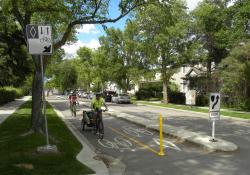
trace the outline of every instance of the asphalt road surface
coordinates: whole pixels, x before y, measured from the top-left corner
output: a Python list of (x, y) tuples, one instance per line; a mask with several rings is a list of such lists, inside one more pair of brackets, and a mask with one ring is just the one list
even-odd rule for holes
[[(220, 137), (224, 131), (224, 138), (231, 138), (241, 148), (237, 151), (232, 153), (210, 153), (192, 144), (187, 143), (175, 138), (171, 138), (164, 136), (164, 146), (165, 156), (160, 156), (157, 154), (159, 150), (159, 133), (155, 131), (145, 129), (145, 128), (125, 121), (120, 119), (104, 115), (103, 120), (104, 118), (105, 135), (103, 140), (99, 140), (97, 136), (93, 134), (91, 128), (81, 132), (89, 141), (100, 154), (108, 155), (121, 160), (126, 166), (126, 175), (156, 175), (160, 174), (165, 175), (167, 174), (172, 175), (249, 175), (250, 169), (249, 163), (250, 157), (249, 123), (242, 126), (236, 123), (232, 123), (228, 124), (224, 127), (219, 127)], [(152, 119), (152, 120), (156, 120), (160, 111), (165, 117), (165, 121), (174, 126), (181, 126), (194, 131), (209, 133), (210, 131), (209, 126), (204, 128), (204, 122), (205, 118), (196, 118), (194, 113), (179, 112), (172, 110), (167, 110), (153, 107), (143, 106), (109, 104), (110, 108), (118, 111)], [(67, 101), (62, 98), (64, 97), (55, 97), (50, 97), (50, 98), (57, 109), (61, 111), (64, 115), (69, 117), (71, 115), (69, 109)], [(81, 105), (78, 106), (77, 117), (70, 120), (81, 131), (81, 116), (82, 110), (88, 107)], [(230, 133), (226, 133), (227, 129), (229, 129)], [(189, 126), (191, 121), (193, 127)], [(234, 128), (238, 126), (238, 131)], [(231, 128), (235, 129), (233, 132)]]

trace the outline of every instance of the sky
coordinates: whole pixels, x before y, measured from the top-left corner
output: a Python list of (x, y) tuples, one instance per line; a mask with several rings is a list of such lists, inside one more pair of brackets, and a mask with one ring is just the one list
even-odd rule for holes
[[(75, 56), (76, 52), (79, 48), (84, 46), (92, 49), (96, 49), (100, 46), (98, 38), (104, 35), (105, 33), (101, 25), (87, 24), (86, 24), (77, 29), (77, 37), (78, 41), (73, 44), (69, 45), (65, 45), (62, 47), (65, 51), (66, 53), (66, 57), (71, 58)], [(110, 11), (110, 17), (113, 18), (119, 15), (119, 12), (117, 8), (117, 3), (120, 1), (115, 0), (111, 0), (111, 3), (109, 11)], [(105, 25), (108, 27), (113, 27), (123, 29), (125, 25), (127, 17), (125, 17), (115, 23), (109, 23)], [(201, 0), (187, 0), (187, 7), (188, 7), (190, 11), (194, 9)]]

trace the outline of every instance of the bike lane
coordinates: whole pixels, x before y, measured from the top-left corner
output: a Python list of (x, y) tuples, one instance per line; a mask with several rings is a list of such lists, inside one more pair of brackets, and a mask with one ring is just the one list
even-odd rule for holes
[[(239, 170), (234, 166), (233, 166), (228, 158), (232, 157), (232, 154), (220, 153), (209, 153), (193, 145), (187, 143), (183, 143), (181, 140), (165, 137), (165, 156), (158, 156), (157, 154), (159, 150), (158, 139), (159, 132), (147, 130), (143, 127), (133, 124), (117, 118), (114, 118), (104, 114), (103, 120), (104, 120), (105, 135), (103, 140), (99, 140), (97, 135), (92, 134), (91, 129), (81, 132), (93, 146), (99, 154), (108, 155), (121, 160), (126, 166), (126, 174), (137, 175), (143, 174), (147, 175), (156, 174), (172, 174), (170, 175), (189, 174), (197, 175), (204, 174), (224, 174), (231, 175), (235, 174)], [(81, 115), (83, 109), (89, 109), (81, 105), (77, 107), (77, 117), (70, 120), (80, 131), (81, 129)], [(64, 115), (71, 115), (66, 100), (60, 100), (55, 104)], [(242, 171), (236, 174), (247, 174)]]

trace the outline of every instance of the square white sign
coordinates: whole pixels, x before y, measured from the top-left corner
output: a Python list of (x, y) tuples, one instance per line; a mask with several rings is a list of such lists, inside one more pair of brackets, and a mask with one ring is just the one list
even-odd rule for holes
[(26, 28), (26, 33), (28, 45), (28, 50), (30, 54), (35, 55), (51, 55), (52, 53), (52, 27), (49, 25), (27, 25)]

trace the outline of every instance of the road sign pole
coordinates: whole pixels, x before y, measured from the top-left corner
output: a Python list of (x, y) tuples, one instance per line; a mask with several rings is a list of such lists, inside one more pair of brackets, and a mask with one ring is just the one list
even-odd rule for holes
[(209, 141), (213, 142), (217, 142), (217, 140), (215, 138), (215, 121), (213, 119), (212, 124), (212, 139)]
[(212, 139), (215, 140), (215, 121), (213, 121), (212, 124)]
[(40, 55), (41, 68), (42, 80), (42, 88), (43, 104), (43, 110), (45, 122), (45, 126), (46, 138), (46, 143), (48, 147), (49, 144), (48, 129), (47, 123), (46, 110), (46, 101), (45, 97), (44, 84), (44, 71), (43, 66), (44, 68), (43, 63), (43, 55)]
[(58, 152), (56, 145), (50, 145), (49, 142), (48, 127), (47, 123), (46, 108), (46, 103), (44, 87), (44, 72), (43, 55), (51, 55), (52, 53), (52, 29), (51, 25), (40, 25), (28, 24), (30, 25), (26, 25), (26, 34), (27, 38), (28, 50), (31, 55), (34, 55), (39, 59), (38, 57), (40, 57), (42, 85), (42, 112), (44, 117), (45, 127), (46, 140), (46, 144), (47, 145), (38, 147), (37, 150), (40, 153), (54, 153)]

